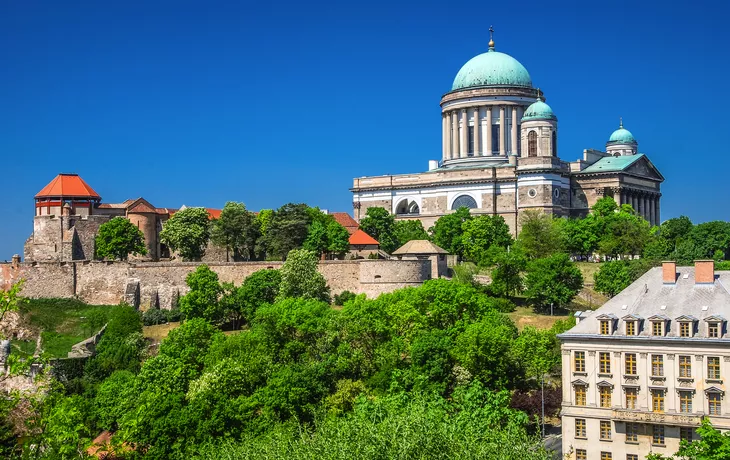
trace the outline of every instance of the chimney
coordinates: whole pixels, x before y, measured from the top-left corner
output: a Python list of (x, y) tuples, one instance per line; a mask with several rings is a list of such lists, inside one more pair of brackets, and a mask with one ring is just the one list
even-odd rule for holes
[(714, 260), (696, 260), (695, 263), (695, 284), (710, 284), (714, 283)]
[(672, 261), (666, 261), (662, 263), (663, 283), (666, 284), (676, 284), (676, 262)]
[(18, 269), (20, 265), (20, 259), (21, 261), (20, 255), (16, 254), (15, 253), (12, 257), (12, 260), (11, 265), (13, 269)]

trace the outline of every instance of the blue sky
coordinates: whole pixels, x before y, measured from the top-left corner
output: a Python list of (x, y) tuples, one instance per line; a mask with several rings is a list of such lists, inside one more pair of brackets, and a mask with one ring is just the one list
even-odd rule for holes
[(664, 174), (662, 219), (685, 214), (697, 222), (727, 218), (727, 171), (730, 166), (727, 136), (730, 113), (710, 101), (730, 98), (727, 76), (730, 64), (723, 21), (730, 8), (726, 2), (577, 1), (573, 2), (347, 2), (81, 1), (29, 1), (0, 3), (0, 152), (4, 198), (0, 203), (0, 261), (18, 252), (32, 230), (33, 196), (59, 172), (77, 172), (109, 203), (142, 196), (160, 207), (194, 206), (221, 207), (227, 200), (242, 201), (251, 209), (275, 208), (287, 202), (303, 202), (332, 210), (351, 212), (351, 178), (364, 175), (426, 171), (428, 160), (441, 158), (440, 96), (447, 91), (460, 67), (471, 57), (487, 50), (488, 27), (494, 24), (496, 48), (522, 61), (558, 116), (560, 155), (565, 161), (580, 158), (583, 148), (602, 148), (621, 117), (639, 141), (639, 147)]

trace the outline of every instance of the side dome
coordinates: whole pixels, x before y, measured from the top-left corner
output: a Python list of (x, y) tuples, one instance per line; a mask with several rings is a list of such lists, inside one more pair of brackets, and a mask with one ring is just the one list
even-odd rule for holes
[(541, 100), (538, 100), (529, 106), (526, 110), (522, 118), (522, 121), (527, 121), (543, 119), (552, 120), (558, 120), (550, 106)]
[(452, 85), (452, 91), (471, 87), (488, 86), (518, 86), (532, 88), (531, 78), (525, 67), (518, 61), (509, 55), (490, 49), (488, 52), (475, 56), (464, 65), (457, 74)]
[(611, 135), (609, 139), (608, 143), (625, 144), (629, 144), (638, 143), (634, 137), (631, 132), (626, 129), (621, 125), (619, 129), (615, 130)]

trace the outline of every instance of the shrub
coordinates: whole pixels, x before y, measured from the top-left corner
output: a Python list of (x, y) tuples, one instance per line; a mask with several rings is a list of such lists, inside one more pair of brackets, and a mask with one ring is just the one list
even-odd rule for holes
[(162, 324), (167, 322), (169, 317), (166, 311), (154, 308), (152, 308), (144, 312), (142, 319), (145, 326), (148, 326)]
[(179, 308), (174, 308), (166, 311), (167, 316), (167, 320), (170, 322), (177, 322), (181, 320), (183, 316), (182, 317), (182, 313)]
[(335, 294), (333, 299), (334, 301), (334, 305), (341, 306), (345, 304), (347, 302), (356, 298), (357, 295), (350, 291), (346, 290), (339, 294)]

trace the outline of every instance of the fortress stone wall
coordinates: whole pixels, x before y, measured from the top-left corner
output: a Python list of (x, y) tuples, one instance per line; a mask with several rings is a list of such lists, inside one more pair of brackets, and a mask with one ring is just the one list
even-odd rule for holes
[[(7, 289), (21, 278), (26, 281), (21, 295), (32, 298), (76, 298), (91, 304), (117, 304), (122, 301), (141, 307), (157, 306), (168, 309), (176, 306), (178, 298), (188, 291), (185, 279), (201, 262), (113, 262), (91, 261), (65, 262), (38, 262), (22, 263), (15, 261), (11, 263), (0, 264), (0, 288)], [(404, 287), (419, 285), (432, 277), (430, 260), (350, 260), (346, 261), (324, 261), (319, 263), (318, 268), (327, 281), (333, 295), (347, 290), (372, 297)], [(220, 262), (207, 265), (217, 273), (221, 282), (232, 282), (239, 286), (246, 277), (259, 270), (281, 268), (282, 262)]]

